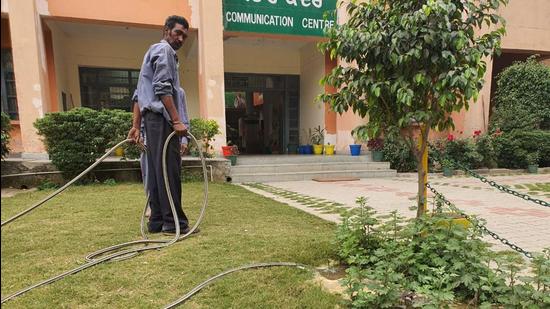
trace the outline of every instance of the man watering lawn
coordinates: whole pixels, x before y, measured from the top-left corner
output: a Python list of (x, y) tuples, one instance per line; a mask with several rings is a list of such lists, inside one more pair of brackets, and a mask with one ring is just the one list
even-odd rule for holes
[(180, 225), (181, 233), (186, 234), (189, 230), (188, 220), (182, 209), (181, 200), (181, 184), (180, 180), (181, 156), (187, 149), (187, 139), (188, 121), (184, 91), (180, 86), (178, 70), (179, 65), (176, 51), (181, 48), (188, 35), (189, 23), (183, 16), (170, 16), (165, 20), (163, 39), (149, 48), (144, 57), (136, 91), (134, 95), (133, 118), (133, 125), (128, 134), (128, 138), (137, 143), (142, 143), (142, 137), (139, 129), (143, 126), (147, 147), (146, 159), (141, 161), (146, 189), (149, 195), (149, 206), (151, 211), (148, 224), (148, 232), (153, 233), (175, 233), (175, 224), (165, 187), (162, 168), (162, 155), (164, 143), (169, 134), (175, 131), (179, 138), (172, 138), (168, 145), (166, 162), (167, 166), (167, 176)]

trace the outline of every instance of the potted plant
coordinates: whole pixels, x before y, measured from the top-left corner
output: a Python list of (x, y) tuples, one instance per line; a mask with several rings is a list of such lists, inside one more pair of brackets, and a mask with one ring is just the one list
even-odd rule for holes
[(316, 155), (321, 155), (323, 152), (324, 133), (325, 129), (321, 129), (320, 124), (319, 126), (313, 129), (313, 133), (311, 135), (311, 143), (313, 146), (313, 153)]
[(211, 120), (199, 118), (195, 118), (190, 120), (190, 131), (197, 140), (201, 142), (202, 149), (198, 149), (196, 143), (190, 143), (189, 148), (189, 152), (194, 156), (198, 156), (201, 151), (205, 157), (212, 157), (213, 148), (211, 143), (214, 139), (215, 135), (220, 134), (219, 125), (215, 120), (211, 119)]
[(232, 155), (232, 153), (233, 147), (229, 145), (227, 146), (222, 146), (222, 155), (225, 157)]
[(380, 138), (373, 138), (369, 140), (368, 139), (367, 146), (369, 150), (370, 150), (372, 154), (372, 158), (374, 162), (381, 162), (383, 159), (383, 140)]
[(325, 155), (334, 155), (334, 151), (335, 145), (331, 145), (330, 143), (326, 143), (328, 144), (324, 145), (324, 149)]
[(224, 147), (229, 147), (229, 154), (226, 156), (225, 157), (230, 160), (231, 164), (231, 166), (235, 166), (237, 163), (237, 157), (239, 154), (239, 150), (237, 145), (234, 145), (230, 146), (226, 146)]
[(358, 126), (351, 131), (351, 134), (354, 140), (354, 144), (350, 144), (349, 146), (350, 148), (350, 152), (351, 156), (359, 156), (361, 153), (361, 148), (362, 146), (361, 141), (365, 140), (364, 135), (363, 137), (362, 133), (366, 133), (366, 131), (363, 126)]
[(114, 152), (114, 155), (118, 157), (123, 157), (125, 153), (124, 148), (122, 147), (117, 147)]
[(536, 174), (538, 173), (538, 168), (539, 160), (540, 156), (538, 151), (536, 152), (535, 152), (527, 154), (526, 158), (527, 164), (527, 169), (529, 173)]
[(441, 164), (443, 174), (445, 177), (449, 177), (453, 176), (454, 172), (454, 166), (453, 162), (449, 159), (442, 159)]
[(304, 133), (301, 138), (303, 142), (298, 148), (298, 153), (301, 154), (313, 154), (313, 146), (309, 144), (311, 140), (312, 132), (311, 128), (309, 128), (306, 132), (305, 128), (303, 131)]
[(287, 146), (287, 150), (288, 154), (296, 154), (298, 150), (298, 146), (295, 144), (288, 144)]

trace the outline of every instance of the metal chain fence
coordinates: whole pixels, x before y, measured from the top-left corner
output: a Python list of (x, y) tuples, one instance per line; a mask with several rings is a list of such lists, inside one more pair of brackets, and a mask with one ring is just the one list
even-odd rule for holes
[[(546, 207), (550, 207), (550, 203), (539, 199), (533, 198), (526, 194), (521, 193), (499, 184), (480, 175), (471, 170), (459, 162), (446, 158), (455, 166), (456, 166), (463, 170), (468, 174), (475, 178), (479, 179), (481, 182), (486, 183), (493, 187), (494, 187), (503, 192), (508, 193), (521, 198), (527, 201), (530, 201), (542, 206)], [(440, 163), (443, 156), (440, 151), (430, 144), (430, 151), (433, 156), (432, 158), (436, 161)]]
[[(450, 209), (469, 221), (477, 228), (483, 232), (486, 233), (496, 240), (500, 241), (503, 244), (531, 259), (533, 258), (532, 254), (506, 239), (507, 238), (502, 237), (488, 229), (485, 224), (481, 222), (477, 219), (473, 217), (468, 215), (453, 204), (449, 201), (440, 193), (427, 182), (426, 186), (435, 196), (438, 201), (442, 202), (450, 208)], [(441, 206), (439, 202), (437, 206), (439, 210)]]

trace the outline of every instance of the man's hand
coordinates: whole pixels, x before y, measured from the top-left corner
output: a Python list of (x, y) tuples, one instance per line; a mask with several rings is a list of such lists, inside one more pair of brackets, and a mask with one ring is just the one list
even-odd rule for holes
[(186, 153), (188, 149), (188, 144), (183, 144), (183, 142), (180, 146), (180, 155), (182, 155), (186, 154)]
[(140, 141), (140, 131), (138, 128), (134, 127), (132, 127), (129, 131), (127, 138), (127, 139), (131, 139), (134, 143), (138, 144)]
[(143, 143), (139, 129), (135, 127), (132, 127), (129, 131), (127, 138), (127, 139), (131, 139), (133, 143), (135, 143), (143, 152), (146, 148), (145, 145)]
[(176, 135), (181, 136), (186, 136), (187, 134), (187, 128), (184, 124), (180, 122), (177, 122), (173, 124), (173, 128), (176, 133)]

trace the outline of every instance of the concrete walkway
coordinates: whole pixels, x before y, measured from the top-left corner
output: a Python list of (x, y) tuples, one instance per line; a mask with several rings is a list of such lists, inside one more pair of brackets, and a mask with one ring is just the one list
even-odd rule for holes
[[(477, 215), (487, 221), (487, 228), (527, 251), (540, 252), (543, 248), (550, 247), (550, 208), (539, 205), (500, 191), (471, 177), (446, 177), (430, 175), (429, 181), (433, 187), (464, 212)], [(273, 182), (268, 185), (314, 197), (321, 198), (354, 207), (356, 198), (362, 196), (368, 197), (368, 204), (380, 213), (387, 213), (393, 210), (397, 210), (403, 215), (409, 217), (415, 217), (415, 211), (408, 209), (416, 204), (416, 174), (401, 174), (393, 178), (362, 179), (358, 181), (354, 181), (323, 183), (311, 181)], [(541, 190), (535, 191), (526, 188), (525, 184), (545, 184), (547, 191), (550, 186), (550, 174), (544, 174), (534, 175), (527, 174), (508, 176), (492, 176), (488, 178), (522, 193), (530, 193), (532, 197), (550, 202), (550, 192)], [(267, 196), (317, 215), (327, 220), (338, 222), (340, 216), (316, 213), (315, 209), (305, 207), (296, 202), (256, 189), (246, 188), (255, 192)], [(496, 245), (495, 249), (503, 249), (507, 248), (488, 236), (486, 240)], [(516, 188), (518, 184), (522, 189)]]

